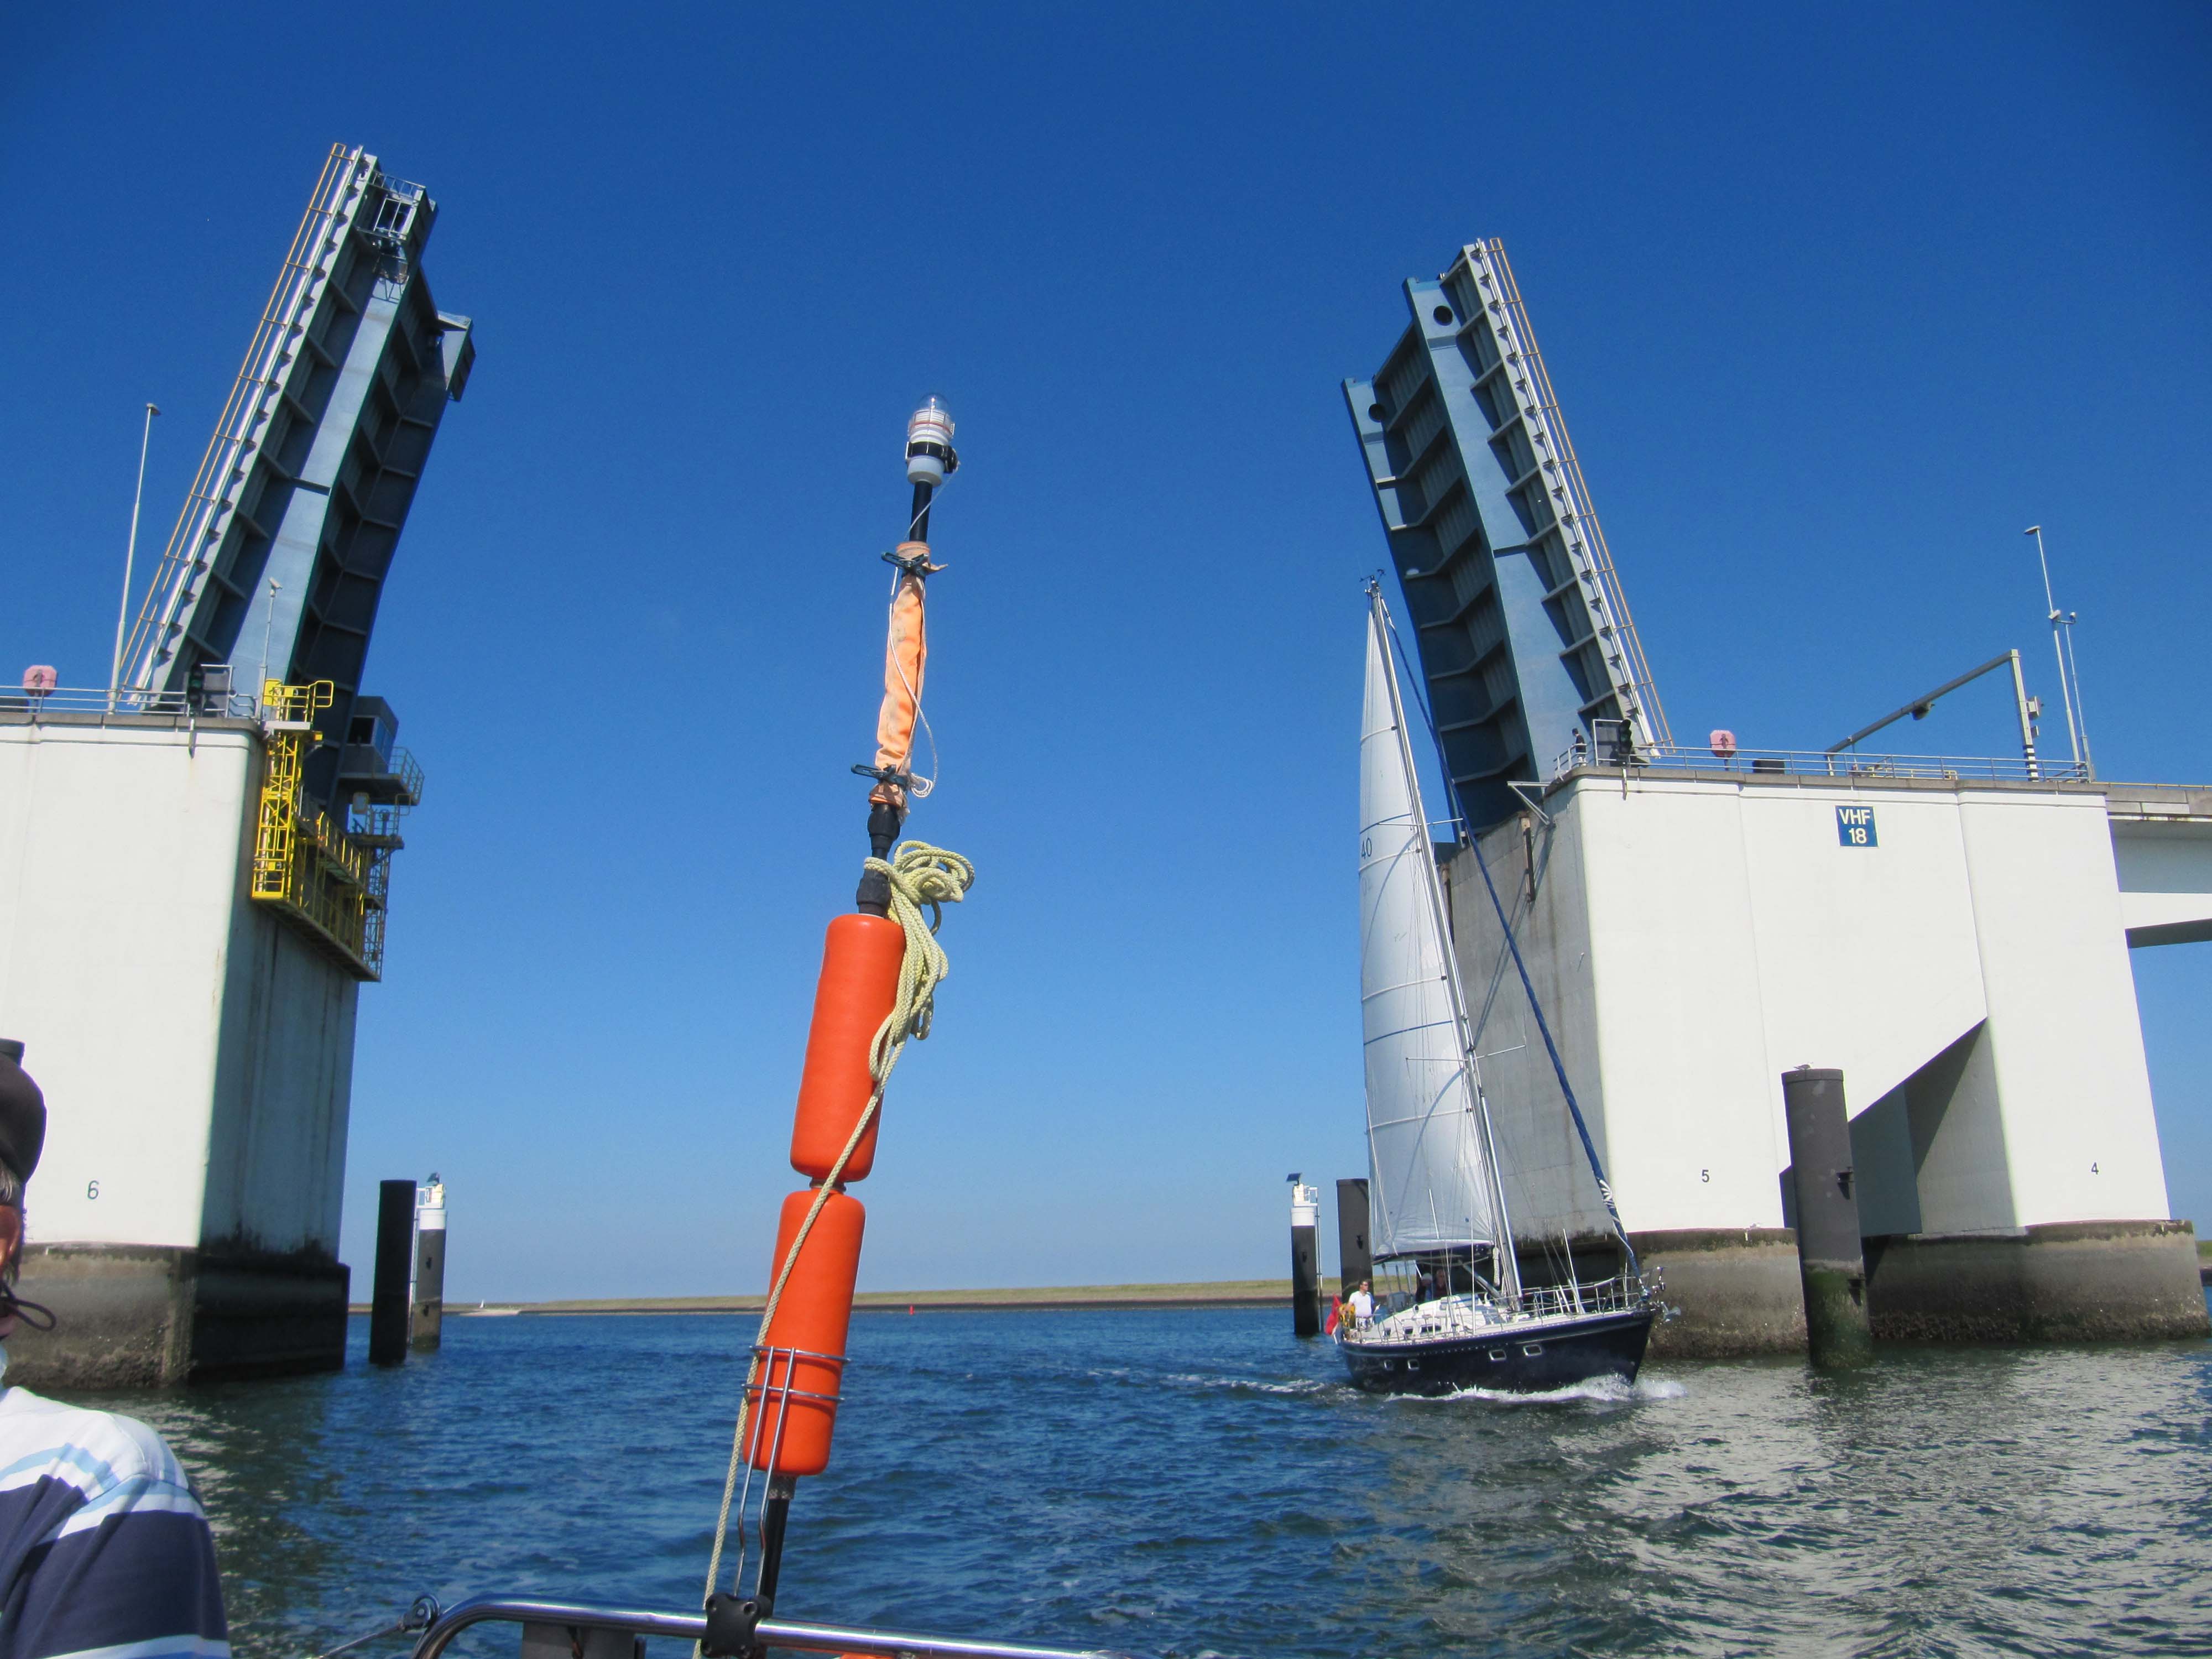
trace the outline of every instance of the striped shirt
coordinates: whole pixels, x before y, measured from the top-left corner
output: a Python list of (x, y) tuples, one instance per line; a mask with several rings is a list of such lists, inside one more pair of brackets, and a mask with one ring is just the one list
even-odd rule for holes
[(228, 1659), (230, 1650), (211, 1534), (185, 1475), (167, 1446), (154, 1431), (130, 1418), (64, 1405), (4, 1382), (5, 1352), (0, 1348), (0, 1659)]

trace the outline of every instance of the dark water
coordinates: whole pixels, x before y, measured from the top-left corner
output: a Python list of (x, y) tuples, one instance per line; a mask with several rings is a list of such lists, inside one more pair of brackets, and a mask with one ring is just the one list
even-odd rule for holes
[[(1525, 1403), (1376, 1401), (1344, 1389), (1328, 1346), (1295, 1342), (1278, 1311), (869, 1315), (855, 1321), (854, 1364), (832, 1472), (802, 1486), (780, 1606), (787, 1614), (1177, 1655), (2212, 1653), (2212, 1344), (2074, 1350), (1892, 1352), (1871, 1375), (1819, 1381), (1794, 1362), (1656, 1366), (1633, 1396)], [(445, 1351), (390, 1374), (354, 1362), (339, 1376), (118, 1401), (167, 1432), (200, 1484), (216, 1526), (240, 1652), (293, 1656), (374, 1623), (415, 1595), (521, 1589), (696, 1607), (749, 1319), (532, 1317), (449, 1320)], [(509, 1632), (473, 1650), (512, 1652)]]

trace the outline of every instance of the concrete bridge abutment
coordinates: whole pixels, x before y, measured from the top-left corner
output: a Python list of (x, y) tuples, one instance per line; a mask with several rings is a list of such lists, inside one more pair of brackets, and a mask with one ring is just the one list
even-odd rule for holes
[[(1805, 1352), (1781, 1074), (1801, 1065), (1840, 1068), (1845, 1079), (1873, 1333), (1880, 1341), (2061, 1342), (2173, 1339), (2207, 1333), (2192, 1227), (2171, 1215), (2128, 950), (2211, 936), (2192, 916), (2212, 912), (2212, 794), (2077, 783), (1735, 769), (1668, 765), (1572, 769), (1541, 793), (1528, 832), (1509, 821), (1480, 843), (1632, 1241), (1682, 1315), (1654, 1334), (1655, 1357)], [(1607, 1224), (1485, 885), (1466, 849), (1448, 856), (1455, 945), (1476, 1012), (1487, 1095), (1510, 1169), (1524, 1262), (1568, 1237), (1597, 1244)]]
[(60, 1322), (51, 1334), (21, 1329), (9, 1340), (8, 1377), (14, 1384), (81, 1389), (141, 1389), (339, 1369), (343, 1360), (349, 1273), (343, 1265), (311, 1255), (222, 1253), (153, 1246), (33, 1243), (27, 1249), (19, 1288), (27, 1297), (56, 1309)]
[(341, 960), (249, 891), (265, 743), (257, 722), (245, 719), (70, 718), (49, 713), (38, 721), (1, 716), (0, 830), (0, 1012), (45, 1093), (49, 1116), (45, 1157), (27, 1188), (22, 1293), (54, 1309), (61, 1323), (50, 1335), (23, 1329), (8, 1345), (11, 1382), (76, 1389), (155, 1387), (203, 1379), (333, 1369), (343, 1362), (348, 1272), (337, 1259), (360, 979)]

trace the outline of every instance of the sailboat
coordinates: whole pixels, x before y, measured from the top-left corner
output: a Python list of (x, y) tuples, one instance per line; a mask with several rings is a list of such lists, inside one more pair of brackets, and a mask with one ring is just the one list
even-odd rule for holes
[[(1371, 1242), (1378, 1278), (1372, 1307), (1340, 1321), (1334, 1334), (1354, 1386), (1374, 1392), (1440, 1395), (1474, 1388), (1516, 1393), (1550, 1391), (1607, 1376), (1633, 1382), (1662, 1305), (1657, 1279), (1641, 1272), (1524, 969), (1522, 977), (1621, 1249), (1622, 1272), (1601, 1282), (1582, 1283), (1568, 1251), (1560, 1283), (1525, 1285), (1507, 1200), (1506, 1174), (1483, 1085), (1399, 682), (1390, 619), (1378, 586), (1371, 585), (1360, 756), (1360, 925)], [(1510, 922), (1500, 905), (1498, 915), (1519, 965)]]

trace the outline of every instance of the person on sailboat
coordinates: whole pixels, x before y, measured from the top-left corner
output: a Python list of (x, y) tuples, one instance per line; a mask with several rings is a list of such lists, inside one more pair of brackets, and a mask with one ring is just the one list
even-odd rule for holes
[(1364, 1328), (1370, 1322), (1374, 1310), (1374, 1302), (1370, 1281), (1363, 1280), (1352, 1293), (1348, 1303), (1356, 1328)]

